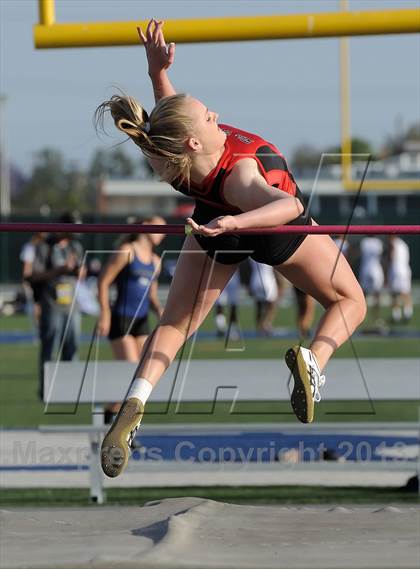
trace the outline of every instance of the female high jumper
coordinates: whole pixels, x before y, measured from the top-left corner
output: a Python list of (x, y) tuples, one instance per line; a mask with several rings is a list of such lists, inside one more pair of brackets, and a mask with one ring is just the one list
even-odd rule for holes
[(275, 146), (258, 136), (229, 125), (216, 123), (219, 115), (193, 96), (175, 93), (166, 71), (174, 62), (175, 44), (166, 45), (162, 29), (163, 22), (150, 20), (145, 35), (139, 27), (138, 32), (145, 48), (156, 104), (150, 115), (134, 98), (118, 94), (101, 104), (96, 111), (96, 124), (103, 124), (105, 112), (109, 111), (117, 128), (127, 134), (149, 160), (156, 173), (180, 192), (196, 199), (196, 207), (192, 217), (186, 220), (194, 233), (186, 237), (177, 264), (164, 311), (157, 326), (146, 341), (137, 371), (120, 411), (103, 441), (101, 455), (103, 471), (110, 477), (118, 476), (127, 464), (133, 439), (142, 419), (145, 404), (153, 388), (188, 338), (196, 332), (241, 261), (249, 256), (257, 261), (271, 265), (299, 289), (314, 297), (325, 309), (309, 349), (297, 345), (287, 351), (285, 359), (294, 379), (291, 402), (294, 413), (302, 423), (313, 422), (314, 402), (320, 401), (320, 388), (326, 380), (321, 372), (336, 349), (346, 341), (365, 317), (366, 307), (364, 295), (348, 263), (330, 237), (325, 235), (247, 235), (235, 233), (238, 229), (265, 228), (288, 224), (314, 224), (304, 204), (303, 199), (283, 156)]

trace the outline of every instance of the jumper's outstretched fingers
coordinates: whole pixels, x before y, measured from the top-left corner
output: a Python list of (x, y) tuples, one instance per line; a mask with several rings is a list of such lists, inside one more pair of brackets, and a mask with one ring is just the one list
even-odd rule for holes
[(141, 28), (138, 25), (137, 30), (139, 36), (144, 46), (147, 43), (147, 39), (144, 34)]
[(164, 22), (153, 19), (149, 21), (146, 32), (145, 34), (139, 25), (136, 29), (141, 42), (145, 48), (149, 65), (149, 73), (155, 74), (170, 67), (173, 63), (175, 58), (175, 43), (172, 42), (167, 45), (165, 39), (162, 29)]

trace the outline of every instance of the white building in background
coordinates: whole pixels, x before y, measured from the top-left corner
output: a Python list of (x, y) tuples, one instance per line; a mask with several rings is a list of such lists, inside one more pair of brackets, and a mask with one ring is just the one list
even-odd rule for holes
[[(418, 180), (420, 177), (420, 141), (411, 140), (404, 143), (402, 152), (380, 160), (370, 161), (367, 177), (368, 180), (383, 179), (388, 180), (407, 179)], [(367, 156), (366, 159), (362, 160), (354, 158), (352, 166), (352, 175), (353, 179), (360, 179), (365, 169), (367, 160)], [(325, 176), (328, 178), (341, 179), (341, 164), (326, 166), (320, 177)]]
[(369, 167), (369, 178), (373, 179), (380, 177), (386, 179), (419, 179), (420, 175), (420, 141), (407, 141), (404, 145), (403, 151), (401, 153), (388, 157), (384, 159), (372, 162)]
[(169, 184), (154, 180), (120, 179), (105, 179), (100, 183), (98, 205), (99, 213), (106, 214), (125, 215), (130, 214), (142, 216), (153, 214), (170, 215), (178, 205), (180, 199), (183, 199), (182, 195), (174, 190)]

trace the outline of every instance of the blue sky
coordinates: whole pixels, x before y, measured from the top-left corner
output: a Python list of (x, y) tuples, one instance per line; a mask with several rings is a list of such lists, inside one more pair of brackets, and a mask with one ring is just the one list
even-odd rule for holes
[[(92, 116), (96, 106), (110, 95), (114, 83), (136, 97), (150, 110), (153, 102), (152, 90), (148, 82), (146, 59), (142, 48), (128, 47), (51, 50), (34, 50), (31, 28), (38, 20), (37, 0), (0, 0), (0, 92), (7, 97), (2, 125), (9, 160), (27, 172), (30, 168), (36, 151), (48, 146), (61, 150), (67, 159), (85, 166), (96, 148), (110, 146), (121, 140), (117, 132), (112, 138), (98, 139), (92, 127)], [(304, 143), (322, 147), (339, 142), (340, 132), (338, 58), (339, 41), (335, 39), (249, 42), (179, 45), (170, 75), (177, 90), (191, 93), (221, 115), (219, 120), (259, 134), (275, 144), (288, 156), (298, 144)], [(376, 147), (395, 129), (398, 122), (406, 126), (420, 119), (420, 35), (351, 38), (352, 133), (370, 139)], [(56, 15), (59, 22), (195, 17), (327, 11), (338, 10), (339, 0), (253, 1), (240, 0), (182, 1), (106, 0), (102, 1), (56, 0)], [(351, 10), (419, 7), (419, 1), (393, 0), (350, 0)], [(127, 149), (134, 156), (137, 150), (127, 145)]]

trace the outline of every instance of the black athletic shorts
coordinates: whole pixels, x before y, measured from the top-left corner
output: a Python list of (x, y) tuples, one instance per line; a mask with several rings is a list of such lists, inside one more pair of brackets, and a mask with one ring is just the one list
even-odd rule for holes
[[(224, 234), (214, 237), (210, 237), (194, 234), (195, 238), (203, 250), (216, 261), (223, 264), (233, 264), (238, 263), (250, 257), (258, 262), (273, 266), (283, 263), (293, 255), (307, 235), (288, 235), (282, 234), (248, 235), (234, 234)], [(195, 209), (192, 218), (199, 224), (205, 224), (217, 217), (227, 215), (224, 211), (214, 208), (197, 200)], [(286, 225), (311, 225), (311, 219), (305, 208), (304, 213)]]
[(129, 335), (135, 337), (146, 335), (150, 333), (147, 314), (144, 318), (134, 318), (130, 316), (123, 316), (116, 313), (111, 313), (111, 324), (108, 339), (113, 340)]

